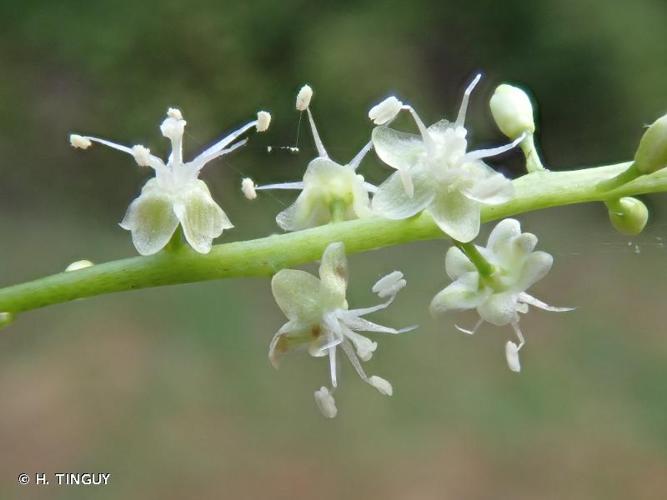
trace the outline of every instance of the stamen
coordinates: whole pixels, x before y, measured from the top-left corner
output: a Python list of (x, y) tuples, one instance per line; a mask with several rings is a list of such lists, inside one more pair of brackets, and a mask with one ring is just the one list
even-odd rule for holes
[(378, 104), (374, 106), (369, 110), (368, 117), (377, 125), (385, 125), (392, 121), (402, 109), (403, 103), (394, 96), (390, 96)]
[(296, 109), (300, 111), (305, 111), (309, 106), (313, 95), (313, 91), (311, 87), (306, 84), (299, 91), (297, 95), (296, 102)]
[(398, 271), (393, 271), (393, 272), (379, 279), (372, 288), (372, 291), (377, 294), (381, 298), (385, 298), (391, 296), (395, 296), (401, 289), (405, 287), (407, 283), (402, 272)]
[(330, 375), (333, 389), (337, 387), (337, 377), (336, 354), (336, 346), (335, 346), (328, 348), (330, 368)]
[(257, 193), (256, 193), (254, 181), (250, 178), (242, 178), (241, 188), (244, 195), (248, 200), (253, 200), (257, 198)]
[[(233, 142), (241, 135), (250, 129), (257, 126), (258, 121), (255, 120), (244, 125), (240, 128), (225, 137), (201, 153), (193, 160), (189, 163), (196, 165), (202, 165), (197, 169), (201, 169), (205, 164), (221, 155), (226, 146), (227, 146)], [(234, 148), (230, 148), (225, 152), (229, 152), (238, 147), (235, 144)], [(241, 144), (245, 144), (244, 140)]]
[(327, 387), (323, 386), (319, 390), (315, 391), (314, 396), (317, 405), (322, 414), (327, 418), (334, 418), (337, 414), (337, 408), (332, 394)]
[(356, 171), (356, 170), (365, 157), (373, 147), (372, 141), (368, 142), (348, 164), (349, 167)]
[(475, 334), (476, 332), (479, 328), (484, 322), (483, 318), (477, 321), (472, 330), (468, 330), (461, 327), (455, 324), (455, 328), (459, 331), (466, 334), (471, 335)]
[(507, 341), (505, 348), (506, 361), (510, 370), (517, 373), (521, 371), (521, 368), (519, 354), (519, 348), (513, 341)]
[(409, 111), (413, 118), (419, 130), (423, 140), (427, 149), (432, 150), (434, 149), (434, 142), (424, 123), (416, 112), (412, 107), (408, 105), (404, 105), (401, 109)]
[(393, 388), (390, 382), (378, 376), (374, 375), (368, 379), (369, 384), (376, 388), (380, 393), (386, 396), (393, 396)]
[(470, 96), (475, 87), (481, 78), (481, 74), (477, 74), (473, 80), (468, 86), (465, 91), (459, 111), (455, 124), (456, 128), (465, 126), (464, 125), (466, 115)]
[(312, 133), (316, 148), (320, 157), (324, 158), (328, 158), (328, 155), (325, 149), (320, 137), (314, 121), (312, 113), (309, 108), (306, 108), (306, 112), (307, 112)]
[(271, 113), (264, 111), (259, 111), (257, 114), (257, 122), (256, 129), (258, 132), (262, 132), (266, 131), (269, 127), (271, 120)]
[(81, 149), (85, 149), (89, 148), (92, 144), (91, 140), (83, 136), (75, 134), (71, 134), (69, 138), (71, 146), (75, 148)]
[(478, 150), (467, 153), (462, 157), (461, 163), (470, 162), (489, 157), (498, 155), (506, 152), (514, 148), (521, 143), (526, 136), (526, 132), (519, 136), (519, 137), (509, 144), (500, 147)]
[(291, 182), (289, 183), (282, 183), (265, 185), (259, 186), (255, 186), (255, 190), (270, 190), (274, 189), (295, 190), (301, 190), (305, 187), (303, 182)]
[(135, 145), (132, 149), (134, 157), (136, 162), (139, 166), (150, 167), (151, 165), (151, 155), (149, 149), (141, 145)]

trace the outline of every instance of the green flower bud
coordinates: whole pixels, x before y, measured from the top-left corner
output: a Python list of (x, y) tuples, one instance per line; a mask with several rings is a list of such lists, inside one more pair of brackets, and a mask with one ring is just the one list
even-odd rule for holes
[(630, 235), (637, 235), (643, 230), (647, 223), (649, 215), (648, 209), (644, 203), (637, 199), (632, 197), (624, 197), (612, 202), (607, 202), (609, 217), (612, 224), (616, 230), (623, 234)]
[(14, 315), (12, 313), (6, 312), (0, 312), (0, 329), (1, 329), (7, 326), (11, 323), (12, 323), (14, 319)]
[(522, 133), (534, 134), (535, 128), (532, 104), (527, 94), (520, 88), (506, 84), (501, 84), (496, 89), (490, 100), (490, 106), (492, 114), (497, 125), (502, 132), (511, 139), (517, 139)]
[(635, 167), (643, 174), (649, 174), (661, 169), (667, 165), (667, 115), (664, 115), (648, 127), (641, 139), (637, 150), (635, 154)]

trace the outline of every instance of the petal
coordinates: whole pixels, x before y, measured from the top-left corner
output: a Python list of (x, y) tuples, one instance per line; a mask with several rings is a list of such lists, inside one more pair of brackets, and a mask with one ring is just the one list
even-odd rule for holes
[(375, 213), (389, 219), (399, 220), (413, 216), (426, 208), (432, 201), (435, 195), (433, 187), (434, 183), (426, 169), (421, 167), (415, 167), (409, 172), (413, 182), (413, 195), (409, 196), (405, 191), (400, 172), (394, 173), (383, 183), (379, 187), (372, 200), (372, 208)]
[(309, 343), (312, 339), (312, 326), (301, 322), (291, 320), (284, 324), (280, 329), (273, 337), (270, 343), (268, 356), (271, 363), (274, 368), (278, 368), (281, 357), (289, 351), (295, 348), (302, 347)]
[(425, 153), (425, 147), (422, 138), (418, 135), (400, 132), (385, 126), (380, 126), (373, 129), (372, 136), (372, 140), (374, 148), (379, 158), (388, 165), (396, 169), (408, 169), (416, 164)]
[(479, 306), (484, 301), (485, 301), (491, 292), (485, 287), (480, 287), (479, 276), (475, 271), (462, 276), (435, 295), (430, 304), (430, 310), (433, 315), (444, 313), (451, 310), (463, 310), (472, 309)]
[(521, 227), (519, 221), (511, 218), (507, 218), (502, 220), (494, 227), (489, 236), (487, 243), (487, 248), (493, 252), (498, 252), (501, 246), (507, 245), (514, 238), (521, 234)]
[(438, 195), (427, 209), (440, 229), (453, 239), (463, 242), (470, 242), (478, 235), (480, 227), (480, 207), (478, 202), (470, 199), (460, 192), (456, 190), (438, 194)]
[(277, 304), (288, 319), (293, 320), (300, 320), (306, 323), (315, 323), (319, 324), (320, 308), (319, 298), (320, 280), (314, 276), (304, 271), (287, 269), (283, 269), (274, 275), (271, 282), (272, 292)]
[(489, 167), (481, 163), (487, 170), (482, 174), (478, 174), (470, 187), (463, 189), (464, 194), (472, 199), (485, 204), (494, 205), (505, 203), (514, 197), (514, 186), (510, 180), (503, 175), (494, 171)]
[(460, 249), (456, 247), (450, 247), (445, 258), (445, 269), (448, 276), (454, 281), (464, 274), (476, 271), (474, 265)]
[(344, 244), (340, 242), (336, 242), (328, 245), (324, 252), (319, 269), (319, 274), (321, 283), (322, 301), (328, 305), (333, 307), (340, 308), (345, 302), (348, 279), (348, 270)]
[(478, 312), (484, 320), (497, 326), (502, 326), (517, 321), (517, 294), (510, 292), (492, 294), (491, 296), (477, 307)]
[(179, 203), (175, 204), (174, 210), (182, 225), (186, 239), (193, 249), (200, 253), (208, 253), (211, 248), (213, 239), (221, 235), (224, 229), (232, 228), (233, 226), (224, 212), (213, 200), (208, 189), (203, 181), (197, 181), (196, 186), (179, 196)]
[(120, 224), (122, 228), (131, 231), (134, 246), (141, 255), (151, 255), (156, 253), (166, 245), (173, 235), (178, 225), (178, 220), (174, 212), (171, 197), (156, 189), (150, 189), (153, 184), (149, 183), (138, 198), (133, 201), (129, 207), (124, 218)]
[(538, 251), (530, 254), (525, 260), (516, 286), (518, 291), (525, 291), (547, 274), (551, 268), (553, 263), (553, 257), (546, 252)]

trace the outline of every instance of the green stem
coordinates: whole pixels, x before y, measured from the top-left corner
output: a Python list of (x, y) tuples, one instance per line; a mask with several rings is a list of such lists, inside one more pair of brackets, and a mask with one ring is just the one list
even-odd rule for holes
[(636, 167), (634, 163), (630, 163), (628, 168), (621, 172), (617, 175), (610, 179), (604, 180), (599, 183), (598, 188), (605, 191), (610, 191), (615, 189), (627, 183), (632, 181), (642, 175), (640, 171)]
[[(410, 242), (445, 237), (429, 215), (425, 213), (405, 220), (395, 221), (378, 218), (371, 218), (337, 223), (297, 232), (271, 236), (253, 240), (216, 245), (209, 254), (201, 255), (186, 247), (177, 252), (162, 252), (156, 256), (130, 258), (97, 265), (77, 271), (57, 274), (36, 280), (0, 289), (0, 311), (15, 313), (101, 294), (152, 287), (234, 277), (270, 276), (280, 269), (299, 265), (319, 259), (328, 243), (336, 241), (344, 242), (348, 254)], [(484, 206), (481, 219), (485, 222), (544, 208), (570, 204), (605, 200), (646, 193), (667, 191), (667, 170), (641, 177), (610, 192), (599, 187), (599, 183), (626, 171), (630, 163), (565, 172), (540, 171), (529, 174), (513, 181), (517, 195), (510, 201), (499, 206)]]
[(546, 170), (543, 164), (535, 145), (534, 139), (534, 135), (530, 133), (519, 145), (522, 150), (526, 159), (526, 168), (528, 173)]
[(484, 278), (489, 278), (494, 274), (495, 270), (494, 266), (485, 259), (473, 243), (464, 243), (453, 239), (454, 245), (464, 252), (464, 253), (473, 264), (479, 273)]

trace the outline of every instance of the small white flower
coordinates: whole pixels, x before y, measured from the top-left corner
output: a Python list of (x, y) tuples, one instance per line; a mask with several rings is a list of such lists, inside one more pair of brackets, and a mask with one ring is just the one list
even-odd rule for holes
[(366, 182), (356, 171), (362, 161), (373, 145), (368, 143), (347, 165), (341, 165), (330, 158), (320, 138), (309, 106), (313, 90), (307, 85), (302, 88), (297, 97), (297, 109), (306, 111), (319, 157), (309, 162), (302, 181), (256, 186), (255, 190), (300, 190), (301, 192), (293, 204), (277, 215), (276, 220), (279, 226), (286, 231), (295, 231), (325, 224), (334, 221), (349, 220), (371, 216), (370, 199), (369, 193), (375, 191), (376, 187)]
[(375, 125), (386, 125), (394, 119), (403, 108), (403, 103), (394, 96), (390, 96), (370, 109), (368, 115)]
[(442, 230), (454, 239), (464, 242), (470, 241), (477, 236), (480, 226), (480, 204), (501, 204), (512, 198), (514, 191), (510, 181), (480, 160), (508, 151), (522, 141), (523, 135), (512, 143), (501, 147), (467, 152), (466, 130), (464, 124), (470, 94), (480, 78), (479, 74), (466, 89), (456, 121), (451, 123), (443, 119), (427, 128), (411, 106), (405, 105), (401, 108), (410, 112), (419, 130), (420, 136), (397, 131), (386, 126), (375, 127), (372, 134), (373, 145), (380, 159), (398, 171), (379, 186), (373, 198), (372, 205), (374, 211), (388, 219), (404, 219), (426, 210)]
[(182, 141), (186, 123), (179, 109), (170, 108), (160, 127), (162, 134), (172, 142), (172, 151), (166, 164), (163, 160), (151, 154), (149, 149), (140, 145), (128, 147), (102, 139), (74, 134), (70, 135), (70, 142), (73, 147), (87, 149), (94, 141), (133, 156), (138, 165), (152, 168), (155, 172), (155, 177), (148, 180), (139, 197), (132, 202), (120, 226), (132, 233), (133, 244), (141, 255), (151, 255), (162, 249), (169, 241), (180, 223), (187, 241), (199, 253), (209, 253), (213, 240), (233, 226), (224, 212), (213, 200), (206, 184), (198, 178), (200, 171), (207, 163), (244, 145), (248, 139), (235, 142), (245, 132), (255, 126), (260, 132), (267, 129), (271, 116), (265, 112), (258, 112), (258, 119), (247, 124), (215, 143), (189, 162), (183, 162)]
[(272, 279), (272, 289), (275, 300), (288, 320), (273, 337), (269, 350), (269, 357), (273, 365), (277, 367), (280, 355), (294, 349), (306, 349), (312, 357), (328, 357), (332, 390), (323, 387), (315, 393), (316, 403), (326, 417), (333, 417), (337, 413), (332, 393), (337, 387), (337, 353), (342, 350), (362, 380), (374, 387), (383, 395), (392, 395), (393, 389), (389, 382), (378, 376), (367, 376), (360, 362), (370, 360), (378, 344), (357, 332), (363, 331), (377, 333), (398, 334), (411, 330), (415, 327), (399, 330), (374, 323), (361, 317), (385, 308), (392, 303), (400, 287), (394, 287), (395, 292), (383, 303), (372, 307), (349, 310), (346, 295), (348, 278), (344, 244), (332, 243), (325, 249), (319, 270), (319, 279), (304, 271), (284, 269), (278, 272)]
[(448, 275), (454, 281), (433, 298), (430, 307), (433, 314), (456, 310), (476, 309), (481, 318), (471, 331), (456, 327), (462, 332), (472, 334), (486, 321), (498, 326), (511, 324), (519, 341), (518, 345), (509, 342), (506, 346), (506, 355), (509, 367), (514, 371), (520, 370), (518, 353), (525, 343), (519, 324), (519, 313), (527, 313), (529, 305), (549, 311), (559, 312), (573, 310), (569, 308), (561, 308), (550, 306), (526, 293), (527, 289), (547, 274), (553, 263), (552, 255), (542, 251), (534, 251), (538, 238), (530, 233), (521, 233), (520, 223), (513, 219), (504, 219), (491, 232), (486, 247), (477, 247), (478, 252), (494, 267), (494, 272), (488, 279), (482, 276), (464, 253), (457, 247), (450, 248), (446, 255), (445, 268)]

